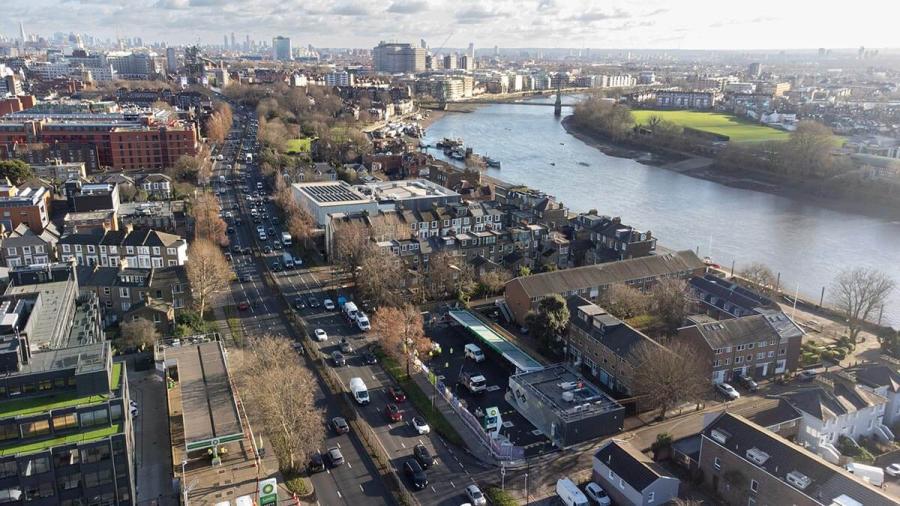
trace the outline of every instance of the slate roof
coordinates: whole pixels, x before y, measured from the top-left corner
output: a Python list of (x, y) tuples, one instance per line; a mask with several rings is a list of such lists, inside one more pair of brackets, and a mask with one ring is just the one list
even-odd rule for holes
[[(833, 465), (809, 451), (740, 416), (725, 412), (708, 424), (702, 433), (701, 454), (707, 445), (720, 445), (742, 458), (746, 460), (746, 451), (754, 447), (770, 456), (762, 465), (752, 464), (758, 468), (780, 480), (785, 482), (787, 473), (797, 471), (809, 477), (813, 482), (802, 492), (822, 505), (832, 505), (834, 499), (842, 495), (846, 495), (866, 506), (895, 506), (897, 502), (884, 493), (843, 469)], [(713, 430), (726, 436), (724, 443), (714, 440), (711, 435)], [(786, 487), (792, 486), (784, 483)]]
[(856, 377), (859, 382), (874, 388), (887, 386), (889, 391), (894, 392), (900, 392), (900, 374), (896, 369), (886, 365), (874, 365), (864, 366), (856, 371)]
[[(599, 343), (624, 359), (628, 359), (633, 349), (641, 343), (647, 342), (651, 344), (658, 344), (652, 339), (609, 314), (600, 307), (579, 296), (572, 296), (567, 299), (570, 315), (569, 324), (577, 327), (589, 335)], [(591, 316), (589, 322), (579, 317), (579, 312), (584, 312)], [(603, 329), (599, 328), (593, 324), (594, 319), (599, 319), (603, 324)]]
[(873, 405), (886, 403), (886, 398), (860, 388), (855, 385), (836, 379), (832, 386), (822, 383), (818, 387), (798, 389), (781, 395), (797, 409), (807, 413), (823, 421), (845, 415)]
[(763, 315), (751, 315), (743, 317), (697, 324), (696, 328), (712, 349), (718, 349), (747, 343), (773, 339), (780, 339), (780, 336)]
[(661, 477), (671, 476), (649, 458), (637, 450), (629, 442), (618, 440), (610, 440), (595, 453), (595, 458), (608, 467), (637, 491), (642, 491), (652, 484)]
[(650, 256), (543, 273), (516, 278), (507, 283), (507, 291), (512, 287), (519, 287), (530, 297), (539, 297), (551, 294), (627, 282), (704, 269), (705, 265), (693, 251), (686, 250), (668, 254)]
[[(707, 274), (701, 277), (697, 275), (689, 280), (689, 284), (695, 289), (707, 295), (703, 297), (706, 302), (724, 310), (725, 303), (728, 302), (748, 312), (754, 312), (757, 307), (775, 306), (771, 300), (737, 284), (712, 274)], [(714, 303), (712, 297), (718, 298)]]

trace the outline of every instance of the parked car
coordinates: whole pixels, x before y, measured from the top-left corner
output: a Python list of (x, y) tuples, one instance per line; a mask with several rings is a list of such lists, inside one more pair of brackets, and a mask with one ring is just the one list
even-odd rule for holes
[(294, 309), (300, 310), (305, 308), (305, 304), (302, 298), (298, 297), (294, 299), (293, 304)]
[(368, 365), (374, 365), (378, 363), (377, 358), (373, 353), (366, 351), (368, 352), (363, 353), (362, 358), (363, 362)]
[(317, 341), (326, 341), (328, 338), (327, 332), (320, 328), (316, 328), (314, 332)]
[(814, 380), (817, 376), (817, 372), (813, 370), (802, 370), (797, 376), (800, 381), (806, 382)]
[(404, 473), (410, 481), (411, 484), (414, 489), (419, 490), (423, 489), (428, 485), (427, 476), (424, 470), (418, 462), (414, 459), (407, 459), (404, 464)]
[(473, 484), (466, 487), (465, 493), (470, 502), (474, 506), (485, 506), (487, 503), (486, 498), (477, 485)]
[(242, 274), (239, 279), (240, 279), (240, 281), (245, 283), (251, 281), (251, 276), (248, 274)]
[(595, 503), (602, 506), (609, 506), (611, 503), (611, 499), (603, 488), (596, 483), (591, 482), (586, 485), (585, 490), (587, 497)]
[(403, 413), (397, 405), (393, 403), (387, 403), (385, 410), (386, 416), (390, 422), (397, 422), (402, 421), (403, 417)]
[(900, 476), (900, 463), (894, 463), (889, 465), (884, 468), (885, 473), (892, 477), (896, 477)]
[(307, 298), (307, 303), (310, 308), (316, 308), (320, 306), (320, 304), (317, 298), (311, 296)]
[(310, 461), (307, 467), (310, 473), (321, 472), (325, 470), (325, 465), (324, 460), (321, 454), (317, 452), (311, 456)]
[(238, 309), (242, 311), (248, 310), (250, 308), (250, 304), (246, 301), (243, 301), (238, 304)]
[(340, 449), (336, 447), (333, 447), (327, 450), (327, 456), (329, 463), (333, 467), (338, 467), (344, 463), (344, 459)]
[(412, 425), (419, 435), (422, 435), (430, 433), (430, 428), (424, 419), (418, 416), (414, 416), (412, 420)]
[(413, 455), (420, 464), (426, 469), (430, 468), (434, 463), (434, 459), (427, 447), (423, 443), (419, 443), (414, 446)]
[(350, 429), (348, 423), (344, 418), (340, 417), (334, 417), (331, 421), (331, 427), (335, 433), (339, 434), (343, 434), (348, 433)]
[(333, 301), (330, 299), (325, 299), (323, 303), (325, 309), (330, 311), (335, 309), (335, 305)]
[(406, 396), (405, 392), (397, 387), (391, 386), (388, 391), (389, 396), (397, 403), (401, 403), (406, 401)]
[(346, 360), (343, 354), (339, 351), (333, 351), (332, 354), (332, 359), (335, 367), (342, 367), (346, 365)]
[(716, 389), (725, 397), (730, 400), (735, 400), (740, 398), (740, 394), (734, 387), (727, 383), (716, 383)]
[(746, 375), (738, 375), (737, 378), (739, 384), (750, 392), (758, 392), (758, 383), (748, 376)]
[(346, 339), (348, 338), (344, 338), (341, 340), (340, 347), (342, 352), (348, 354), (353, 352), (351, 343)]

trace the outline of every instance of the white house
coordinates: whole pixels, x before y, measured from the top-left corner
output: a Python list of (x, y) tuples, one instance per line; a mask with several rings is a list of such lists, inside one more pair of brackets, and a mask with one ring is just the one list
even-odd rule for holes
[(894, 366), (872, 364), (861, 368), (855, 371), (857, 382), (861, 388), (868, 390), (887, 399), (883, 420), (884, 425), (892, 427), (900, 421), (900, 374)]
[(627, 442), (615, 439), (606, 441), (594, 455), (592, 479), (608, 493), (614, 504), (629, 505), (651, 505), (664, 504), (677, 497), (680, 481)]
[(801, 424), (797, 438), (799, 443), (807, 447), (832, 463), (838, 463), (841, 454), (836, 447), (839, 437), (843, 435), (856, 441), (860, 437), (873, 437), (886, 441), (893, 441), (893, 433), (883, 422), (887, 401), (885, 397), (864, 389), (845, 379), (832, 374), (828, 379), (819, 379), (816, 386), (787, 393), (783, 397), (802, 414)]

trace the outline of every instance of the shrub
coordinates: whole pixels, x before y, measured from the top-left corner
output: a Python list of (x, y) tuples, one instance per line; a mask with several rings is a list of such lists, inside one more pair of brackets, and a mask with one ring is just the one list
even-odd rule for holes
[(306, 479), (299, 476), (286, 476), (284, 486), (290, 491), (300, 497), (308, 495), (310, 492), (310, 488)]

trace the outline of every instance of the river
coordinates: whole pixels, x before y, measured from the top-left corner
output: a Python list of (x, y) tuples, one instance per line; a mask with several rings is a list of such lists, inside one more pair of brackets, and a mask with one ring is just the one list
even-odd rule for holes
[[(470, 113), (448, 113), (429, 127), (424, 141), (432, 145), (443, 137), (459, 137), (476, 152), (502, 161), (502, 169), (488, 169), (488, 174), (508, 182), (519, 183), (550, 193), (576, 213), (596, 209), (602, 215), (621, 216), (624, 223), (652, 232), (663, 246), (678, 249), (694, 249), (727, 268), (736, 263), (736, 270), (753, 261), (763, 262), (781, 275), (783, 288), (790, 293), (797, 289), (804, 296), (818, 302), (823, 286), (828, 300), (828, 285), (843, 268), (855, 266), (875, 267), (888, 273), (899, 285), (884, 310), (884, 321), (897, 327), (900, 322), (900, 221), (885, 220), (828, 209), (797, 200), (760, 192), (729, 187), (627, 159), (608, 156), (567, 133), (551, 108), (512, 104), (483, 106)], [(438, 149), (429, 151), (440, 159), (446, 159)], [(571, 107), (564, 107), (563, 115), (571, 114)]]

